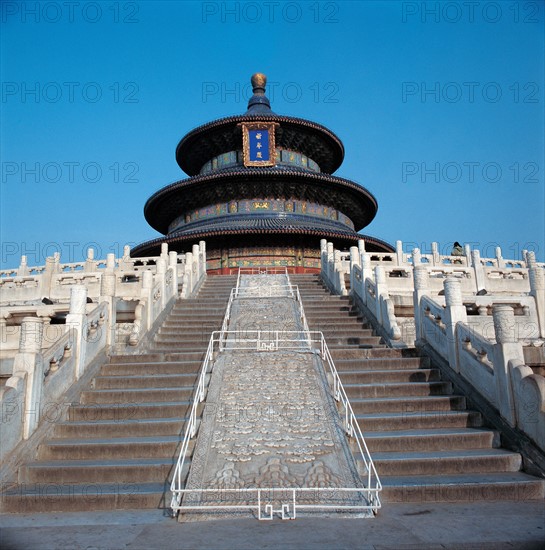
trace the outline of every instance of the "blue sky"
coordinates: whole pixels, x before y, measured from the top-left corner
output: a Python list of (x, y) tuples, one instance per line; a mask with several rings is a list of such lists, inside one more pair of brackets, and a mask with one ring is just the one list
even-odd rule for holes
[(274, 112), (315, 120), (333, 130), (345, 144), (345, 161), (336, 174), (357, 181), (375, 194), (380, 207), (374, 222), (363, 231), (392, 243), (401, 238), (407, 251), (417, 245), (428, 251), (433, 240), (447, 253), (454, 240), (470, 243), (489, 256), (499, 244), (505, 257), (519, 257), (523, 248), (535, 250), (540, 261), (545, 260), (544, 195), (544, 2), (537, 2), (340, 2), (44, 2), (8, 2), (1, 3), (1, 266), (14, 267), (25, 252), (31, 265), (43, 264), (45, 256), (60, 251), (64, 262), (82, 260), (88, 246), (95, 246), (98, 258), (159, 235), (143, 219), (143, 204), (155, 190), (184, 177), (173, 154), (180, 138), (191, 129), (210, 120), (246, 111), (250, 75), (260, 70), (269, 76), (269, 94)]

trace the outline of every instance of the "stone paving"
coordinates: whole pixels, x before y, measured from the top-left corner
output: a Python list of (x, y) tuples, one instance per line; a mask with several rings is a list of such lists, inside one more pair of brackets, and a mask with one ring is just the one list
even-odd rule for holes
[(290, 521), (277, 520), (261, 522), (256, 519), (178, 523), (160, 510), (135, 510), (98, 512), (0, 515), (0, 547), (4, 550), (110, 550), (133, 549), (143, 550), (182, 549), (225, 549), (236, 548), (240, 550), (268, 549), (299, 550), (303, 549), (324, 550), (339, 549), (384, 550), (541, 550), (545, 545), (545, 512), (543, 501), (490, 502), (391, 504), (380, 510), (374, 521), (327, 518), (307, 518)]

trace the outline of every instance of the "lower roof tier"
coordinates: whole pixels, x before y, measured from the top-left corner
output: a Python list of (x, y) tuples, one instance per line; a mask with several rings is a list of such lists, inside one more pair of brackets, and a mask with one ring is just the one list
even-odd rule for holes
[(245, 222), (228, 226), (219, 225), (215, 227), (211, 225), (197, 227), (192, 230), (176, 232), (139, 244), (131, 250), (131, 257), (146, 257), (160, 254), (161, 243), (169, 243), (169, 249), (179, 252), (190, 250), (191, 246), (201, 240), (206, 241), (207, 251), (225, 247), (264, 246), (305, 246), (319, 249), (319, 240), (324, 239), (332, 241), (337, 248), (344, 249), (357, 245), (358, 240), (363, 239), (369, 252), (393, 252), (394, 248), (390, 244), (371, 236), (359, 234), (346, 228), (330, 226), (317, 226), (309, 227), (308, 223), (304, 224), (280, 218), (268, 218), (249, 224)]
[(378, 208), (376, 199), (368, 190), (349, 180), (321, 173), (314, 174), (299, 170), (276, 168), (249, 168), (219, 171), (215, 173), (197, 176), (176, 182), (158, 191), (148, 199), (144, 209), (145, 218), (151, 226), (161, 233), (166, 234), (173, 221), (188, 212), (210, 205), (233, 200), (250, 199), (257, 197), (275, 199), (279, 198), (299, 200), (306, 200), (328, 206), (341, 212), (352, 221), (356, 230), (360, 230), (371, 222), (376, 214)]

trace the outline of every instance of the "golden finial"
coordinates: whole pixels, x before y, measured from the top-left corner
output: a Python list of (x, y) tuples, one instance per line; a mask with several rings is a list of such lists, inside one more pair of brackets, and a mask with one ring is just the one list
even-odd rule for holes
[(256, 73), (252, 75), (251, 79), (251, 83), (254, 90), (254, 92), (256, 88), (266, 89), (265, 88), (267, 80), (267, 76), (261, 73)]

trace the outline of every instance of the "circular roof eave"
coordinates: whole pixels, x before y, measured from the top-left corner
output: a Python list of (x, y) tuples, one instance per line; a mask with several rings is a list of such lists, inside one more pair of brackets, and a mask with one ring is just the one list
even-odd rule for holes
[[(251, 190), (257, 192), (259, 187), (268, 187), (261, 192), (275, 196), (281, 196), (280, 187), (286, 188), (286, 193), (299, 198), (308, 198), (316, 196), (321, 192), (326, 195), (322, 200), (325, 205), (334, 207), (350, 218), (358, 231), (369, 224), (374, 218), (378, 209), (377, 200), (367, 189), (349, 180), (327, 174), (256, 168), (247, 168), (231, 171), (197, 176), (176, 182), (161, 189), (152, 195), (145, 204), (144, 213), (146, 220), (151, 227), (161, 233), (166, 234), (171, 221), (184, 212), (219, 202), (237, 199), (260, 198), (245, 195)], [(274, 192), (269, 190), (275, 186)]]
[(324, 238), (339, 240), (356, 243), (358, 239), (364, 239), (367, 243), (372, 245), (380, 251), (387, 252), (395, 252), (395, 248), (388, 243), (377, 238), (366, 235), (347, 232), (323, 231), (318, 231), (310, 229), (306, 230), (257, 230), (243, 231), (237, 230), (211, 231), (196, 231), (186, 234), (180, 233), (169, 236), (161, 237), (144, 242), (134, 247), (131, 251), (131, 257), (142, 257), (146, 255), (153, 254), (154, 249), (159, 250), (161, 243), (194, 243), (198, 240), (204, 240), (209, 239), (206, 246), (210, 246), (210, 240), (236, 235), (303, 235), (319, 239)]
[(317, 163), (323, 172), (332, 173), (339, 168), (344, 158), (344, 147), (342, 142), (334, 133), (324, 126), (305, 119), (274, 114), (258, 114), (256, 115), (236, 115), (215, 120), (202, 125), (192, 130), (181, 139), (176, 148), (176, 160), (181, 169), (191, 176), (198, 174), (204, 164), (210, 159), (223, 153), (238, 150), (242, 147), (242, 139), (238, 125), (242, 122), (253, 122), (257, 120), (267, 122), (275, 122), (281, 125), (277, 132), (276, 146), (282, 146), (285, 137), (295, 133), (307, 135), (307, 139), (301, 140), (297, 145), (299, 150)]

